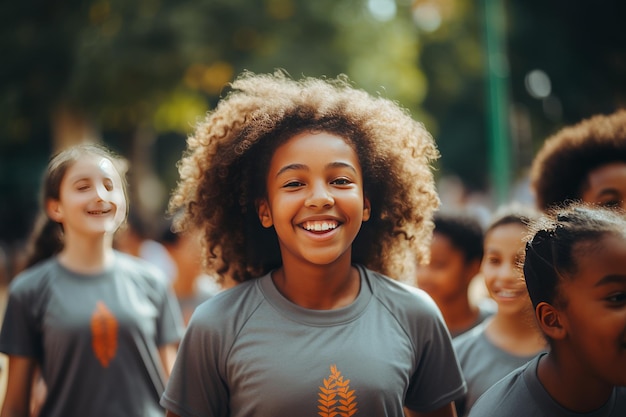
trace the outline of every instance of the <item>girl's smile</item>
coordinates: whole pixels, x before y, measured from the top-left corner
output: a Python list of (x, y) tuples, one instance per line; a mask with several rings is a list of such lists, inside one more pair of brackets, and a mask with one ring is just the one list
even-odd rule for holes
[(270, 164), (267, 181), (267, 197), (258, 203), (259, 218), (264, 227), (274, 227), (277, 233), (284, 263), (292, 261), (326, 265), (343, 258), (350, 259), (352, 243), (360, 229), (362, 222), (369, 218), (369, 202), (364, 196), (360, 163), (355, 151), (343, 138), (326, 132), (318, 133), (305, 132), (293, 137), (275, 151)]
[(49, 215), (57, 222), (63, 223), (65, 233), (94, 234), (111, 234), (120, 226), (124, 219), (126, 211), (126, 199), (123, 189), (121, 177), (108, 159), (92, 156), (78, 161), (68, 169), (66, 176), (61, 183), (59, 200), (51, 200), (47, 203)]
[(491, 296), (498, 304), (500, 309), (506, 308), (510, 313), (531, 308), (521, 269), (519, 265), (524, 247), (523, 236), (525, 229), (521, 224), (508, 224), (498, 226), (485, 235), (485, 254), (481, 270), (485, 280), (485, 284)]

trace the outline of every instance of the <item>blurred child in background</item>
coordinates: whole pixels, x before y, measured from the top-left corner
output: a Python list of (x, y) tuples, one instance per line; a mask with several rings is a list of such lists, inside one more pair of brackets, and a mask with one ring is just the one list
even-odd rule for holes
[(527, 223), (538, 214), (530, 208), (516, 204), (512, 204), (497, 211), (485, 232), (484, 241), (484, 253), (481, 267), (481, 271), (489, 294), (497, 304), (497, 312), (480, 325), (458, 337), (453, 341), (468, 387), (467, 395), (462, 399), (457, 401), (457, 409), (460, 416), (467, 415), (476, 400), (492, 385), (511, 371), (526, 363), (547, 347), (544, 339), (533, 318), (532, 307), (525, 285), (521, 268), (524, 250), (524, 238), (527, 232)]
[(598, 115), (582, 121), (578, 124), (566, 127), (546, 140), (533, 161), (531, 172), (531, 181), (538, 207), (543, 210), (575, 200), (606, 206), (614, 206), (626, 209), (626, 110), (621, 110), (609, 115)]
[(34, 405), (41, 408), (40, 415), (45, 417), (90, 416), (130, 416), (161, 417), (165, 412), (158, 403), (171, 368), (183, 328), (179, 308), (162, 272), (143, 261), (113, 249), (113, 235), (127, 217), (125, 161), (100, 145), (84, 144), (64, 150), (50, 160), (43, 183), (42, 220), (34, 235), (34, 249), (26, 269), (10, 283), (8, 303), (0, 336), (0, 350), (9, 356), (7, 389), (1, 417), (26, 417), (30, 415), (33, 396), (33, 382), (39, 368), (47, 391), (45, 399), (37, 400)]
[(461, 212), (451, 211), (438, 211), (434, 217), (434, 226), (433, 237), (430, 247), (430, 263), (417, 266), (417, 286), (427, 292), (434, 299), (442, 313), (447, 326), (452, 337), (456, 337), (481, 323), (496, 310), (490, 303), (471, 299), (470, 286), (479, 272), (483, 254), (483, 229), (477, 218)]

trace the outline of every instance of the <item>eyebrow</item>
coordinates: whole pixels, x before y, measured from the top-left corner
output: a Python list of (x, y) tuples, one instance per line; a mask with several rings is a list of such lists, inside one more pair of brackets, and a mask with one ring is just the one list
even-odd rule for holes
[(624, 275), (608, 275), (603, 277), (593, 286), (595, 287), (604, 286), (602, 285), (616, 284), (614, 283), (621, 284), (626, 283), (626, 276)]
[(606, 196), (604, 195), (619, 196), (620, 194), (620, 192), (615, 188), (603, 188), (598, 194), (598, 196)]
[[(287, 171), (294, 170), (309, 170), (308, 166), (304, 164), (290, 164), (285, 166), (278, 170), (276, 177)], [(353, 165), (344, 162), (336, 161), (337, 162), (332, 162), (326, 165), (326, 168), (347, 168), (356, 174), (358, 172)]]
[(68, 179), (71, 184), (74, 184), (83, 181), (90, 181), (91, 179), (87, 176), (82, 175), (78, 175), (74, 177), (69, 177)]

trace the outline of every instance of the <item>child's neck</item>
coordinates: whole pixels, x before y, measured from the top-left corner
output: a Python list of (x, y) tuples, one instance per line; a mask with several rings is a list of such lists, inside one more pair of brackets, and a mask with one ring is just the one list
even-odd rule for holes
[(112, 237), (107, 235), (102, 238), (94, 239), (78, 238), (66, 239), (64, 247), (58, 257), (60, 264), (74, 272), (85, 274), (91, 274), (103, 271), (112, 260), (114, 256), (112, 245)]
[(485, 331), (487, 338), (495, 345), (501, 349), (515, 356), (532, 356), (546, 349), (547, 345), (545, 339), (533, 320), (531, 316), (507, 315), (497, 312), (490, 319)]
[(301, 264), (295, 267), (284, 266), (273, 273), (272, 278), (279, 292), (293, 303), (305, 308), (319, 310), (330, 310), (344, 307), (352, 303), (356, 298), (360, 290), (360, 276), (358, 270), (345, 262), (322, 267), (312, 266), (303, 267)]
[(440, 310), (441, 310), (444, 320), (450, 332), (454, 333), (462, 331), (470, 327), (478, 320), (479, 312), (478, 307), (472, 305), (467, 297), (461, 297), (458, 299), (453, 301), (449, 300), (436, 303), (441, 305)]
[(595, 379), (588, 374), (580, 373), (580, 367), (572, 364), (578, 364), (578, 359), (573, 355), (569, 355), (565, 352), (559, 352), (558, 356), (552, 352), (541, 358), (537, 372), (540, 381), (552, 398), (562, 406), (577, 413), (589, 413), (602, 407), (610, 397), (614, 387), (606, 382)]

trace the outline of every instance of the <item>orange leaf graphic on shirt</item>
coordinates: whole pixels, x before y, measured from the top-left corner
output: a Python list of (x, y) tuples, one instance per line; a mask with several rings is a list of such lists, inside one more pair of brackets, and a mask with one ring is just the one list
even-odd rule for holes
[(98, 301), (91, 318), (92, 343), (92, 347), (95, 355), (103, 367), (108, 367), (111, 361), (115, 356), (117, 348), (118, 328), (118, 322), (116, 318), (102, 301)]
[(350, 390), (349, 385), (350, 380), (343, 377), (337, 369), (336, 365), (330, 365), (331, 372), (328, 378), (324, 378), (323, 385), (319, 387), (318, 400), (318, 414), (322, 417), (348, 417), (352, 416), (357, 412), (355, 390)]

